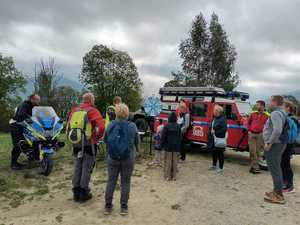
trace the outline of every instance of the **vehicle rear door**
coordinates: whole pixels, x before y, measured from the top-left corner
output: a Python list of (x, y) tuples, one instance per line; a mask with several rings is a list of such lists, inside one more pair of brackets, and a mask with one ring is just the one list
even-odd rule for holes
[(191, 103), (190, 107), (191, 123), (191, 128), (188, 132), (186, 137), (191, 141), (195, 142), (206, 143), (207, 143), (208, 139), (208, 135), (210, 119), (211, 119), (209, 115), (212, 115), (211, 109), (213, 108), (209, 107), (209, 103), (201, 101), (196, 101)]
[(238, 110), (235, 104), (233, 103), (219, 103), (224, 109), (224, 113), (226, 117), (227, 121), (228, 133), (227, 143), (228, 147), (236, 148), (240, 148), (241, 145), (243, 141), (243, 137), (245, 136), (245, 127), (241, 122), (241, 117), (238, 112)]

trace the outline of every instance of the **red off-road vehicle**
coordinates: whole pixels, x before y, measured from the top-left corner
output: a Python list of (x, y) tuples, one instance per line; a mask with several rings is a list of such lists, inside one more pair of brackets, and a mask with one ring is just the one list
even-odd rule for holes
[(155, 129), (158, 125), (160, 120), (167, 121), (168, 115), (171, 111), (175, 111), (182, 99), (188, 103), (189, 109), (191, 116), (191, 125), (186, 135), (186, 139), (192, 144), (198, 144), (204, 146), (207, 144), (209, 127), (213, 119), (213, 110), (215, 103), (223, 106), (225, 115), (226, 115), (228, 126), (228, 136), (227, 143), (229, 147), (239, 151), (244, 151), (248, 150), (248, 133), (247, 128), (248, 116), (251, 111), (251, 106), (249, 102), (249, 94), (242, 92), (226, 92), (220, 88), (194, 87), (165, 87), (160, 89), (159, 94), (161, 95), (162, 111), (155, 121)]

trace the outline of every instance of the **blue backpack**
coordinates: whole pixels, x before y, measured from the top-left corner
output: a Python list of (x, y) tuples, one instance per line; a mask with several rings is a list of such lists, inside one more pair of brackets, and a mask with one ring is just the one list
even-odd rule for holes
[(108, 153), (110, 157), (111, 158), (115, 160), (125, 160), (129, 158), (130, 157), (129, 138), (129, 122), (123, 122), (125, 123), (114, 121), (112, 121), (109, 128), (110, 129), (108, 135), (107, 141)]
[(282, 144), (290, 144), (295, 143), (299, 135), (299, 126), (297, 120), (294, 118), (286, 115), (283, 111), (278, 111), (285, 117), (285, 121), (286, 120), (281, 134), (279, 138)]
[(287, 117), (288, 131), (288, 143), (291, 144), (295, 143), (299, 135), (300, 131), (299, 125), (297, 120), (296, 119), (296, 118), (291, 117)]

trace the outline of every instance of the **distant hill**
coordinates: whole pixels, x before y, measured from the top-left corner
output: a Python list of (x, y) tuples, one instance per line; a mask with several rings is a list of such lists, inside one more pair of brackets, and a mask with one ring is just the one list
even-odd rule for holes
[[(82, 91), (80, 90), (84, 89), (84, 86), (80, 83), (76, 81), (75, 81), (64, 77), (60, 79), (58, 86), (69, 86), (78, 91)], [(24, 97), (30, 95), (34, 90), (33, 84), (29, 79), (28, 81), (25, 88), (26, 90), (26, 94), (25, 92)]]

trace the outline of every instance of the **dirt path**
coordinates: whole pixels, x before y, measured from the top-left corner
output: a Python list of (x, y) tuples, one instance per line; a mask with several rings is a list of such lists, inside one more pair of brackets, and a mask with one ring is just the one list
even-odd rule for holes
[[(288, 203), (283, 206), (267, 204), (263, 200), (263, 193), (271, 189), (271, 178), (268, 172), (255, 176), (248, 174), (248, 160), (247, 155), (228, 151), (225, 166), (225, 171), (223, 175), (218, 175), (207, 170), (210, 163), (210, 158), (208, 154), (198, 154), (194, 153), (189, 155), (186, 163), (180, 165), (180, 171), (177, 182), (171, 183), (163, 181), (161, 170), (146, 168), (146, 162), (136, 165), (136, 170), (133, 179), (132, 192), (130, 202), (130, 214), (126, 218), (119, 216), (119, 191), (116, 192), (114, 213), (106, 218), (102, 212), (106, 176), (103, 167), (99, 166), (93, 176), (93, 192), (96, 197), (90, 202), (83, 204), (73, 203), (71, 199), (70, 182), (71, 166), (67, 165), (52, 175), (48, 194), (36, 199), (28, 201), (14, 209), (5, 207), (0, 201), (0, 225), (32, 225), (55, 224), (78, 225), (85, 224), (89, 225), (100, 224), (123, 225), (169, 225), (197, 225), (201, 224), (210, 225), (219, 225), (223, 224), (230, 225), (290, 225), (300, 224), (299, 216), (300, 210), (300, 192), (286, 196)], [(295, 171), (296, 188), (300, 181), (300, 156), (293, 160)]]

